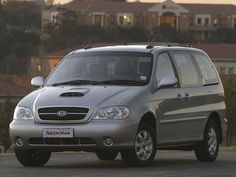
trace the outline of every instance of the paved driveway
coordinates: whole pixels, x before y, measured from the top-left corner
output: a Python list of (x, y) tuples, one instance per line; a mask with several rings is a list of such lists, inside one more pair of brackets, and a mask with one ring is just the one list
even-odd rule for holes
[(20, 165), (15, 158), (14, 155), (0, 155), (0, 177), (103, 177), (107, 176), (124, 177), (150, 177), (148, 176), (157, 177), (231, 177), (236, 177), (236, 151), (228, 149), (226, 150), (221, 150), (218, 160), (213, 163), (202, 163), (197, 161), (193, 152), (173, 151), (159, 151), (154, 162), (151, 166), (143, 168), (131, 167), (125, 166), (119, 157), (114, 161), (99, 161), (93, 153), (54, 153), (48, 163), (43, 167), (36, 167), (27, 168)]

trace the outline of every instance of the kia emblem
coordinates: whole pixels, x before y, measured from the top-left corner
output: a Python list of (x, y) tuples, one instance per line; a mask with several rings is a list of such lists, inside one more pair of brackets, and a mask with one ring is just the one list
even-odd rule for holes
[(62, 111), (58, 111), (57, 114), (59, 117), (63, 117), (67, 115), (67, 112), (63, 110)]

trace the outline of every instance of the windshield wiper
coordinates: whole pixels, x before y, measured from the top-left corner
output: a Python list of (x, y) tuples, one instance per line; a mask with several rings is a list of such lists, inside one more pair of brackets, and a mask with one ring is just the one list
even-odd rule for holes
[(65, 85), (81, 85), (85, 84), (96, 85), (101, 85), (105, 84), (114, 85), (145, 85), (145, 82), (134, 80), (107, 80), (101, 81), (85, 80), (71, 80), (73, 81), (68, 81), (56, 83), (52, 84), (52, 86)]
[(56, 83), (52, 84), (52, 86), (65, 85), (75, 85), (90, 84), (94, 84), (98, 81), (88, 80), (71, 80), (73, 81), (68, 81)]
[(145, 85), (145, 82), (134, 80), (106, 80), (102, 81), (98, 81), (92, 84), (93, 85), (100, 85), (104, 84), (117, 85)]

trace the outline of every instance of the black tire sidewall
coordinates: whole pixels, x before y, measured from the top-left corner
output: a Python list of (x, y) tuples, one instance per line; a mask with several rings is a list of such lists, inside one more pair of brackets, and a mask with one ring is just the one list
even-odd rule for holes
[[(15, 155), (17, 159), (22, 165), (27, 166), (42, 166), (47, 163), (50, 158), (51, 154), (51, 152), (44, 151), (30, 150), (15, 150)], [(34, 157), (33, 153), (39, 153), (40, 155), (36, 157)]]
[[(204, 134), (204, 138), (203, 142), (199, 144), (195, 150), (196, 155), (199, 161), (213, 161), (217, 158), (219, 149), (219, 137), (220, 133), (219, 132), (219, 128), (214, 120), (209, 120), (205, 129)], [(209, 151), (208, 138), (209, 131), (212, 127), (213, 128), (216, 134), (217, 140), (217, 145), (215, 153), (212, 156)]]
[(96, 156), (101, 160), (114, 160), (117, 156), (119, 152), (118, 151), (108, 150), (99, 150), (97, 151), (96, 152)]

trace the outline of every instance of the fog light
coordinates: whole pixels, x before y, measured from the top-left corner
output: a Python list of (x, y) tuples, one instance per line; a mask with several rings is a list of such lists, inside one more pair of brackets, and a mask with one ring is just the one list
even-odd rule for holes
[(112, 146), (113, 144), (113, 140), (110, 138), (105, 138), (104, 143), (105, 146)]
[(21, 147), (19, 146), (23, 146), (23, 144), (24, 144), (22, 139), (19, 137), (17, 137), (16, 136), (15, 141), (16, 146)]

